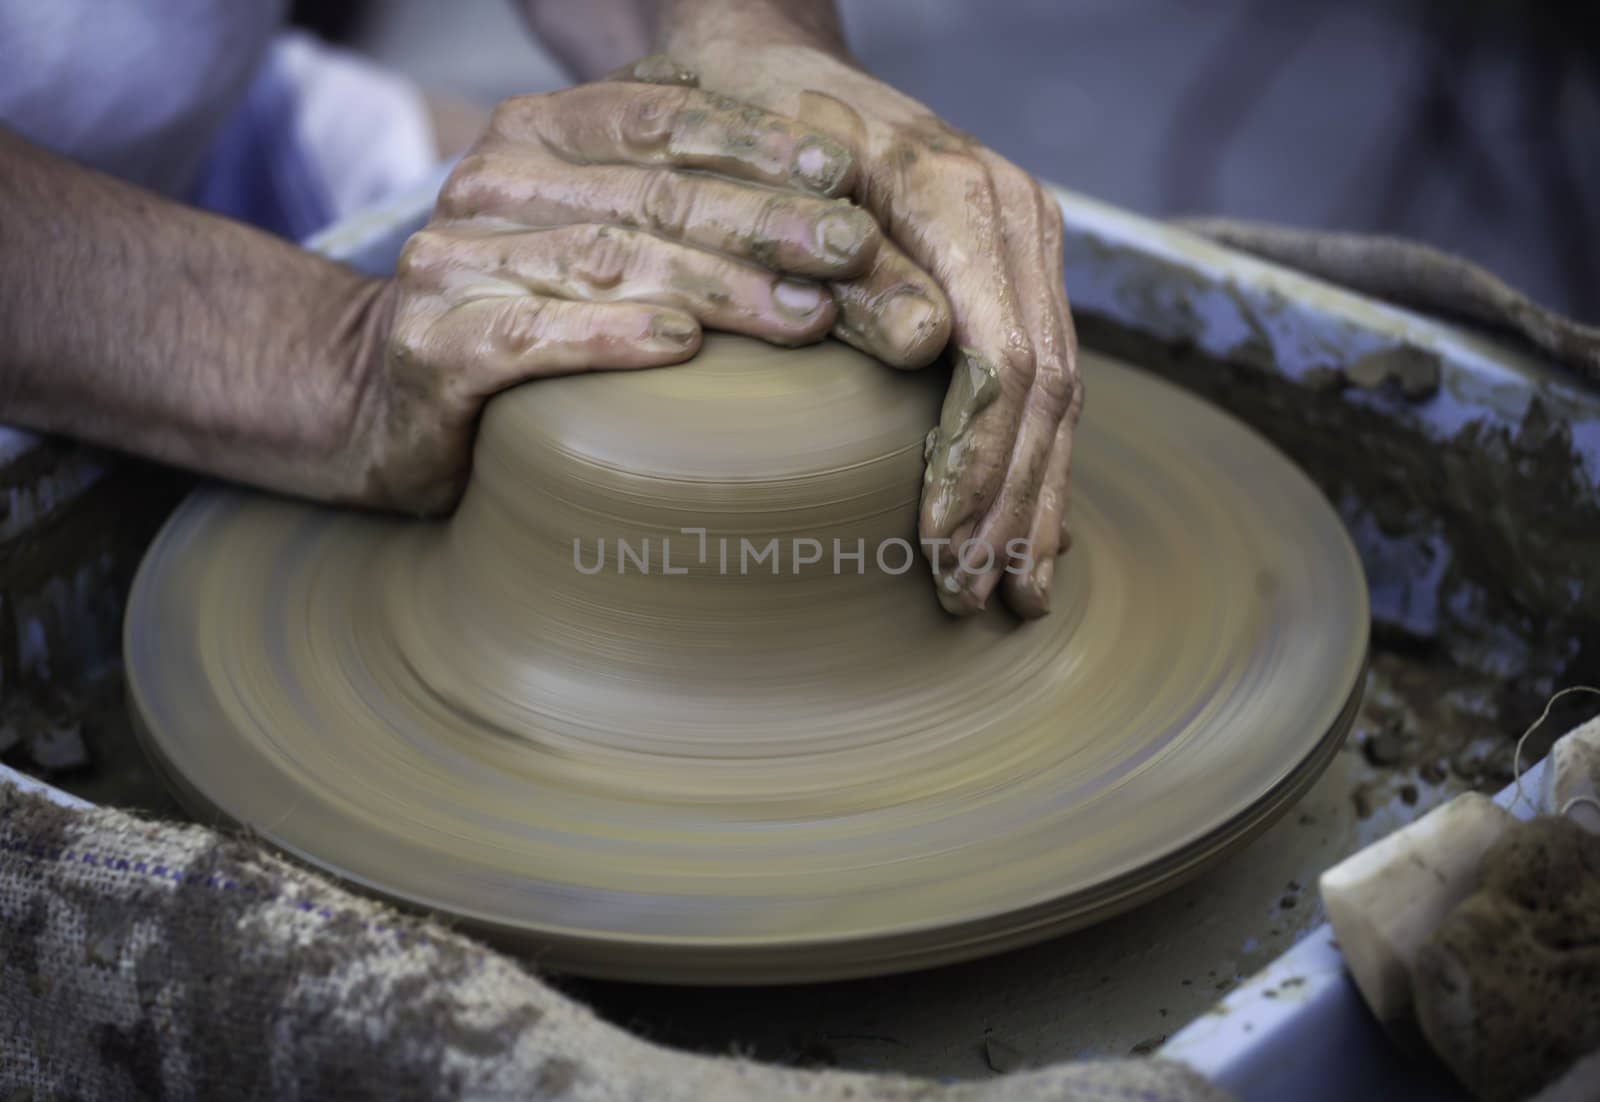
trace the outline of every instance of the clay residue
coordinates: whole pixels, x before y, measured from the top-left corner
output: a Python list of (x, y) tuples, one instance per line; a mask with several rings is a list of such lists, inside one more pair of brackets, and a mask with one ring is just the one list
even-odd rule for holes
[(678, 261), (674, 261), (671, 266), (668, 287), (691, 301), (699, 301), (721, 308), (729, 307), (733, 300), (732, 291), (726, 282), (718, 277), (704, 273)]
[[(114, 661), (98, 674), (46, 691), (41, 686), (7, 702), (0, 724), (0, 745), (7, 729), (15, 730), (19, 736), (3, 757), (4, 763), (97, 805), (119, 807), (169, 817), (182, 817), (181, 808), (136, 741), (127, 713), (126, 690), (120, 664)], [(41, 717), (49, 720), (46, 731), (73, 733), (80, 756), (63, 768), (39, 760), (33, 745)]]
[[(0, 750), (11, 764), (41, 736), (41, 727), (32, 721), (40, 712), (57, 731), (68, 732), (74, 723), (70, 713), (80, 679), (96, 676), (119, 654), (122, 607), (141, 554), (179, 496), (193, 485), (193, 477), (141, 462), (105, 456), (49, 440), (4, 470), (11, 485), (45, 485), (65, 464), (80, 461), (105, 464), (108, 472), (82, 492), (35, 515), (9, 517), (21, 531), (0, 542), (0, 686), (13, 734), (0, 730)], [(39, 748), (46, 758), (64, 763), (64, 745)], [(0, 494), (0, 524), (5, 523), (4, 497)]]
[[(1254, 344), (1226, 358), (1213, 357), (1188, 344), (1140, 334), (1099, 315), (1080, 311), (1076, 319), (1082, 342), (1139, 363), (1215, 401), (1259, 430), (1300, 465), (1336, 504), (1359, 544), (1374, 593), (1374, 617), (1380, 627), (1438, 642), (1460, 664), (1517, 682), (1510, 690), (1541, 701), (1555, 685), (1600, 661), (1600, 559), (1591, 552), (1595, 532), (1600, 531), (1600, 496), (1585, 480), (1582, 457), (1554, 394), (1542, 392), (1530, 403), (1519, 425), (1504, 428), (1485, 418), (1469, 423), (1449, 440), (1434, 441), (1417, 425), (1366, 404), (1343, 400), (1340, 381), (1317, 375), (1298, 381), (1272, 368)], [(1400, 370), (1414, 390), (1430, 381), (1426, 365), (1389, 358), (1371, 369), (1383, 386)]]
[[(1452, 794), (1469, 789), (1493, 794), (1512, 779), (1513, 728), (1502, 715), (1503, 709), (1520, 707), (1516, 698), (1507, 700), (1497, 679), (1454, 666), (1437, 651), (1413, 647), (1406, 653), (1384, 648), (1373, 651), (1362, 708), (1345, 750), (1360, 759), (1350, 797), (1358, 819), (1367, 820), (1382, 809), (1405, 805), (1413, 816)], [(1529, 757), (1543, 753), (1548, 743), (1529, 740)]]
[(1358, 358), (1343, 368), (1343, 375), (1350, 385), (1369, 390), (1392, 387), (1408, 399), (1420, 401), (1433, 396), (1440, 389), (1441, 365), (1437, 355), (1424, 349), (1402, 344), (1372, 352)]
[[(925, 442), (925, 511), (936, 517), (956, 518), (964, 506), (960, 499), (970, 457), (971, 431), (977, 417), (998, 398), (1000, 391), (998, 372), (992, 363), (971, 349), (961, 348), (954, 356), (950, 386), (944, 401), (938, 426), (930, 431)], [(953, 527), (948, 520), (942, 527)]]

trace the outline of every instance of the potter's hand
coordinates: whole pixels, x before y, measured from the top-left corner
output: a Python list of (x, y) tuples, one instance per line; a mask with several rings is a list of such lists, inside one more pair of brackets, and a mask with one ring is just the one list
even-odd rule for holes
[[(1073, 434), (1083, 399), (1076, 363), (1076, 341), (1061, 277), (1062, 228), (1058, 206), (1028, 174), (936, 118), (927, 108), (863, 73), (827, 35), (812, 36), (796, 21), (731, 23), (685, 17), (664, 36), (673, 59), (697, 71), (702, 85), (823, 128), (854, 151), (859, 171), (853, 193), (890, 236), (871, 272), (833, 287), (840, 311), (836, 334), (894, 363), (923, 360), (944, 343), (938, 298), (899, 293), (916, 283), (912, 261), (934, 277), (953, 309), (954, 377), (939, 427), (930, 440), (920, 528), (945, 608), (962, 614), (979, 610), (999, 584), (1007, 603), (1023, 617), (1046, 613), (1057, 553), (1067, 544), (1063, 529)], [(907, 353), (906, 338), (915, 316), (926, 317), (925, 340)], [(1008, 543), (1026, 540), (1026, 563), (1007, 558)]]
[(681, 72), (657, 64), (614, 80), (508, 101), (498, 108), (488, 133), (451, 174), (430, 224), (407, 242), (392, 289), (392, 323), (366, 420), (374, 450), (369, 503), (427, 512), (451, 507), (465, 482), (473, 423), (486, 397), (524, 379), (589, 370), (649, 367), (688, 360), (699, 347), (702, 324), (789, 345), (821, 340), (835, 323), (837, 308), (823, 281), (856, 278), (871, 269), (882, 240), (875, 220), (843, 198), (855, 184), (853, 157), (845, 146), (813, 127), (695, 89)]

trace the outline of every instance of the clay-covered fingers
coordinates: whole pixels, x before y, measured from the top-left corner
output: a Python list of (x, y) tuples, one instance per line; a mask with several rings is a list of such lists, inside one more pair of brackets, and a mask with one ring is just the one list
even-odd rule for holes
[(921, 368), (935, 361), (950, 339), (952, 320), (950, 305), (939, 285), (891, 242), (885, 240), (878, 248), (871, 269), (858, 279), (830, 284), (839, 312), (833, 335), (896, 368)]
[[(1049, 611), (1058, 558), (1071, 549), (1071, 539), (1068, 526), (1073, 450), (1076, 430), (1085, 403), (1085, 390), (1078, 368), (1076, 336), (1063, 282), (1054, 279), (1051, 284), (1054, 314), (1057, 323), (1052, 332), (1064, 340), (1066, 379), (1070, 389), (1066, 411), (1060, 422), (1046, 467), (1029, 536), (1029, 555), (1023, 571), (1008, 571), (1002, 583), (1004, 599), (1010, 608), (1023, 618), (1038, 618)], [(1062, 232), (1060, 212), (1052, 199), (1041, 194), (1045, 207), (1044, 260), (1059, 269), (1062, 252)]]
[(1083, 390), (1080, 385), (1066, 417), (1062, 421), (1048, 459), (1035, 513), (1028, 531), (1025, 557), (1008, 567), (1001, 582), (1003, 599), (1016, 614), (1026, 619), (1037, 618), (1049, 613), (1058, 557), (1070, 550), (1070, 537), (1067, 525), (1067, 512), (1070, 501), (1072, 454), (1075, 430), (1082, 405)]
[[(982, 609), (1008, 557), (1006, 531), (1026, 532), (1028, 517), (1017, 514), (1000, 526), (991, 514), (1012, 468), (1012, 454), (1032, 393), (1037, 362), (1033, 338), (1023, 316), (1016, 273), (1003, 228), (1003, 207), (986, 161), (964, 151), (918, 156), (916, 178), (903, 184), (895, 224), (907, 226), (898, 239), (941, 282), (953, 313), (952, 381), (936, 428), (929, 437), (920, 527), (942, 605), (955, 614), (969, 614)], [(1015, 494), (1005, 504), (1019, 509)]]
[[(1062, 234), (1059, 209), (1030, 178), (998, 158), (992, 174), (1005, 218), (1001, 229), (1022, 322), (1033, 353), (1033, 368), (1003, 482), (971, 539), (994, 553), (995, 564), (965, 582), (970, 600), (982, 605), (1002, 579), (1012, 580), (1003, 591), (1014, 612), (1030, 618), (1047, 612), (1055, 557), (1059, 549), (1074, 424), (1083, 400), (1076, 367), (1076, 344), (1061, 277)], [(1009, 547), (1023, 550), (1023, 555), (1006, 554)]]
[(819, 279), (847, 279), (869, 272), (884, 240), (875, 219), (851, 203), (663, 168), (616, 165), (577, 165), (515, 147), (498, 147), (476, 152), (459, 165), (440, 194), (438, 216), (455, 220), (499, 220), (525, 227), (607, 224), (636, 228), (694, 247), (716, 251), (778, 271)]
[(825, 288), (818, 283), (785, 277), (751, 264), (626, 228), (590, 225), (526, 232), (483, 233), (445, 225), (422, 231), (407, 244), (402, 267), (419, 286), (436, 285), (448, 296), (471, 296), (479, 288), (513, 288), (532, 295), (593, 302), (631, 302), (672, 308), (712, 328), (742, 333), (779, 344), (794, 345), (820, 340), (834, 323), (835, 304)]
[(578, 302), (527, 294), (486, 294), (449, 303), (442, 300), (414, 307), (396, 321), (390, 348), (404, 378), (436, 393), (445, 405), (469, 404), (527, 379), (593, 370), (643, 368), (679, 363), (693, 356), (700, 346), (701, 330), (692, 317), (670, 308), (631, 303)]
[(497, 107), (490, 132), (511, 142), (540, 145), (558, 157), (577, 164), (628, 164), (698, 170), (779, 188), (796, 189), (827, 197), (848, 195), (855, 183), (855, 160), (850, 150), (833, 138), (798, 121), (689, 86), (609, 81), (577, 86), (557, 93), (508, 100)]

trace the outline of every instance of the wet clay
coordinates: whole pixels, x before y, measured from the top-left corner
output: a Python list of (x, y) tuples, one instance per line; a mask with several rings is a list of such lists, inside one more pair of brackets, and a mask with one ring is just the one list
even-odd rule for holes
[[(1001, 395), (998, 371), (993, 364), (970, 349), (961, 348), (953, 356), (951, 380), (936, 427), (930, 430), (924, 442), (924, 494), (931, 497), (930, 514), (942, 532), (957, 528), (959, 518), (974, 512), (977, 502), (960, 500), (959, 490), (970, 459), (970, 431), (977, 417)], [(946, 548), (929, 557), (940, 602), (947, 603), (962, 587), (956, 549)]]
[[(1373, 578), (1400, 573), (1404, 556), (1422, 556), (1431, 564), (1406, 571), (1415, 577), (1435, 568), (1440, 575), (1432, 590), (1402, 577), (1409, 594), (1378, 593), (1380, 624), (1405, 636), (1440, 640), (1452, 661), (1467, 669), (1529, 683), (1516, 689), (1517, 707), (1531, 718), (1556, 686), (1587, 680), (1600, 652), (1600, 558), (1588, 552), (1600, 521), (1600, 497), (1586, 471), (1580, 437), (1590, 416), (1546, 388), (1538, 391), (1514, 429), (1469, 419), (1449, 441), (1431, 440), (1397, 414), (1343, 401), (1338, 390), (1354, 384), (1340, 368), (1298, 383), (1278, 375), (1269, 341), (1248, 339), (1223, 360), (1207, 355), (1191, 343), (1161, 341), (1079, 309), (1074, 320), (1084, 344), (1130, 359), (1209, 398), (1244, 419), (1297, 462), (1338, 506), (1370, 556)], [(1436, 362), (1424, 355), (1376, 379), (1380, 389), (1425, 394), (1435, 383)], [(1403, 361), (1385, 355), (1374, 362), (1390, 370)]]
[(891, 371), (837, 342), (794, 351), (713, 335), (694, 362), (667, 370), (568, 377), (509, 391), (486, 409), (467, 496), (448, 523), (406, 523), (218, 488), (191, 498), (152, 547), (130, 598), (125, 645), (131, 700), (147, 746), (189, 802), (356, 882), (538, 949), (542, 963), (600, 975), (725, 982), (813, 979), (884, 972), (973, 956), (1090, 922), (1170, 887), (1263, 827), (1317, 776), (1349, 723), (1367, 640), (1366, 592), (1354, 550), (1324, 498), (1286, 460), (1228, 416), (1143, 373), (1086, 351), (1082, 366), (1096, 403), (1079, 436), (1072, 554), (1059, 565), (1052, 615), (1023, 625), (999, 607), (967, 620), (946, 616), (913, 556), (927, 433), (939, 416), (948, 376)]
[[(961, 458), (973, 423), (1001, 394), (998, 373), (993, 364), (970, 350), (962, 349), (955, 353), (950, 386), (943, 404), (938, 424), (927, 436), (924, 449), (925, 463), (924, 483), (945, 498), (951, 495), (963, 468)], [(940, 509), (947, 511), (958, 508), (959, 502), (947, 501)]]

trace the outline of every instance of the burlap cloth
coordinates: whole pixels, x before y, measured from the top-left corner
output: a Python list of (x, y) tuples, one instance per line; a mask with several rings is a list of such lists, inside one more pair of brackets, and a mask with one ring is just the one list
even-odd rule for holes
[(664, 1049), (605, 1023), (515, 962), (436, 923), (404, 916), (273, 856), (254, 842), (197, 827), (143, 821), (120, 811), (66, 809), (0, 781), (0, 1099), (385, 1099), (418, 1098), (694, 1102), (845, 1100), (1173, 1102), (1227, 1097), (1179, 1065), (1152, 1059), (1072, 1064), (968, 1084), (943, 1084), (895, 1076), (787, 1069)]
[(1303, 272), (1360, 293), (1415, 310), (1494, 329), (1523, 342), (1592, 383), (1600, 383), (1600, 327), (1584, 324), (1545, 308), (1480, 265), (1425, 244), (1389, 236), (1322, 231), (1214, 217), (1192, 217), (1177, 220), (1177, 224), (1218, 243)]

